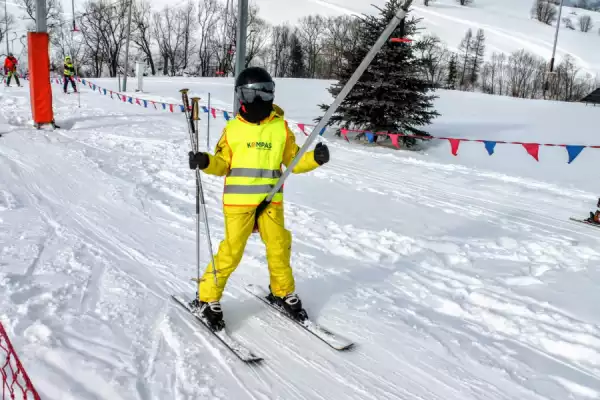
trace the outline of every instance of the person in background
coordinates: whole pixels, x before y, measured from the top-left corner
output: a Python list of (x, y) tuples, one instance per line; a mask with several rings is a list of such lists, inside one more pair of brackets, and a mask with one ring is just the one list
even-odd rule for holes
[(66, 56), (64, 64), (63, 78), (64, 84), (63, 89), (65, 94), (68, 93), (68, 84), (70, 81), (74, 92), (77, 93), (77, 89), (76, 84), (74, 79), (75, 71), (74, 66), (71, 60), (71, 56)]
[(12, 53), (9, 53), (5, 60), (4, 67), (4, 72), (8, 77), (6, 81), (6, 87), (10, 86), (11, 79), (14, 74), (14, 76), (17, 84), (20, 88), (20, 82), (17, 73), (17, 66), (18, 62), (16, 58), (14, 57)]
[(587, 220), (588, 222), (596, 224), (600, 224), (600, 200), (599, 198), (597, 205), (598, 210), (594, 212), (590, 212), (590, 216)]

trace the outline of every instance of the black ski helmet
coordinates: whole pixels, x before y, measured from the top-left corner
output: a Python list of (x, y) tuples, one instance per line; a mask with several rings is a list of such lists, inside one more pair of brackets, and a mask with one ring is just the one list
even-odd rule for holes
[(253, 83), (274, 83), (272, 78), (268, 72), (264, 68), (258, 67), (248, 67), (242, 71), (236, 79), (235, 84), (235, 88), (245, 85)]

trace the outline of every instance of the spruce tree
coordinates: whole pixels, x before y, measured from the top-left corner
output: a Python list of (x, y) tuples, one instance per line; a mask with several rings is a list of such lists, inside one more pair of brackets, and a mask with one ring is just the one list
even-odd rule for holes
[(456, 88), (456, 83), (458, 76), (458, 71), (457, 58), (456, 54), (453, 54), (449, 62), (448, 67), (448, 73), (446, 83), (446, 88), (451, 90), (455, 90)]
[[(376, 132), (400, 132), (413, 135), (430, 136), (418, 127), (430, 124), (432, 119), (439, 115), (433, 108), (433, 100), (437, 97), (429, 93), (432, 89), (420, 71), (424, 60), (418, 59), (412, 43), (394, 43), (388, 40), (327, 124), (350, 129), (359, 129)], [(361, 16), (357, 47), (351, 52), (347, 52), (344, 56), (345, 65), (338, 76), (339, 82), (332, 85), (328, 90), (333, 96), (337, 96), (390, 21), (405, 1), (399, 0), (388, 0), (383, 8), (375, 7), (380, 11), (377, 16)], [(417, 25), (420, 20), (405, 18), (393, 33), (391, 38), (409, 38), (417, 32)], [(417, 142), (411, 138), (402, 138), (408, 148)], [(320, 106), (324, 112), (329, 106), (324, 104)]]
[(301, 78), (305, 76), (304, 53), (301, 43), (295, 31), (290, 38), (290, 65), (289, 69), (291, 77), (297, 78)]

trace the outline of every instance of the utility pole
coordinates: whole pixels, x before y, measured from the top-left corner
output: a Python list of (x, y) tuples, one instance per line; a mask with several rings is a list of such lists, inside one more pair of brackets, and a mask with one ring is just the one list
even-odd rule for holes
[(131, 29), (132, 9), (133, 0), (129, 0), (128, 22), (127, 29), (127, 37), (125, 55), (125, 68), (123, 82), (123, 92), (126, 92), (127, 80), (129, 64), (129, 49)]
[(565, 0), (561, 0), (559, 8), (558, 20), (557, 21), (555, 35), (553, 48), (552, 57), (550, 61), (549, 71), (545, 83), (543, 96), (546, 98), (546, 93), (549, 88), (549, 82), (548, 77), (552, 74), (554, 70), (555, 58), (560, 27), (561, 21), (562, 12), (564, 1)]
[[(238, 0), (238, 23), (236, 41), (236, 54), (235, 77), (236, 79), (245, 67), (247, 31), (248, 11), (248, 0)], [(234, 88), (234, 102), (233, 106), (234, 114), (237, 115), (240, 106), (238, 98)]]
[[(46, 0), (36, 0), (36, 32), (47, 32)], [(6, 8), (6, 0), (5, 1), (5, 10)], [(8, 30), (8, 25), (7, 28)]]
[(7, 0), (5, 0), (5, 22), (5, 28), (6, 30), (5, 35), (7, 43), (6, 42), (7, 50), (7, 57), (9, 53), (10, 53), (8, 39), (8, 21), (7, 4)]

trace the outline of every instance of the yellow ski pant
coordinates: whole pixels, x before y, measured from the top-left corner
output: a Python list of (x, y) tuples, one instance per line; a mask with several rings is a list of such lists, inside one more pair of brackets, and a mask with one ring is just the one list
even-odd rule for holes
[[(219, 301), (228, 279), (241, 261), (248, 238), (252, 233), (255, 222), (255, 213), (256, 207), (232, 207), (224, 206), (225, 228), (225, 238), (220, 244), (218, 252), (215, 256), (217, 283), (215, 284), (212, 263), (208, 265), (199, 283), (199, 299), (204, 302)], [(258, 227), (262, 240), (266, 247), (266, 253), (270, 277), (271, 292), (279, 298), (295, 291), (295, 284), (290, 264), (291, 252), (291, 233), (284, 228), (284, 212), (283, 205), (270, 204), (258, 219)]]

